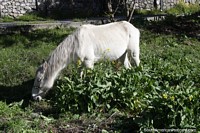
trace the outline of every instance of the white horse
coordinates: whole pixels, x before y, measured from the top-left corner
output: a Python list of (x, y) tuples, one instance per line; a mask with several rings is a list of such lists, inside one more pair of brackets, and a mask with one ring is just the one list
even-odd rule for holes
[(124, 64), (125, 68), (130, 68), (131, 66), (128, 57), (129, 52), (135, 63), (138, 67), (140, 62), (139, 56), (140, 52), (139, 46), (140, 34), (139, 30), (129, 23), (125, 21), (120, 22), (116, 22), (97, 26), (88, 24), (84, 25), (77, 29), (74, 33), (63, 40), (59, 45), (51, 54), (47, 61), (45, 61), (41, 64), (37, 70), (33, 88), (32, 89), (32, 95), (33, 99), (37, 100), (41, 100), (44, 95), (53, 85), (56, 78), (61, 70), (65, 68), (69, 64), (75, 62), (78, 60), (82, 61), (87, 68), (93, 68), (95, 62), (101, 59), (114, 60), (121, 59)]

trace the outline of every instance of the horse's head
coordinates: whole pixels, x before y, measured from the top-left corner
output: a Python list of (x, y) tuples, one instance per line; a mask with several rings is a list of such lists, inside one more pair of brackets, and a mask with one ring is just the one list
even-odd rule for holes
[(36, 72), (36, 74), (34, 84), (32, 90), (32, 96), (34, 100), (36, 100), (40, 101), (46, 92), (47, 92), (48, 88), (46, 87), (45, 86), (45, 79), (46, 81), (45, 76), (47, 68), (47, 63), (48, 62), (44, 61), (43, 62), (39, 67)]

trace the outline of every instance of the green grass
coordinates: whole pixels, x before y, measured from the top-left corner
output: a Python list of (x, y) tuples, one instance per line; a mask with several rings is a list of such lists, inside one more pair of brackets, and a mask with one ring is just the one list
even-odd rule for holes
[[(12, 86), (15, 85), (20, 84), (25, 81), (30, 79), (30, 76), (32, 79), (35, 72), (35, 69), (43, 59), (47, 58), (47, 57), (52, 49), (53, 50), (63, 38), (64, 36), (70, 34), (72, 29), (58, 29), (56, 30), (49, 30), (35, 31), (29, 34), (20, 34), (20, 33), (13, 35), (2, 35), (0, 38), (0, 66), (2, 70), (1, 69), (0, 75), (1, 79), (0, 80), (0, 85)], [(54, 36), (51, 39), (50, 36)]]
[(34, 13), (28, 13), (30, 14), (26, 14), (22, 16), (21, 16), (15, 20), (19, 21), (42, 21), (51, 20), (48, 18), (43, 17), (38, 14)]
[(134, 12), (134, 14), (139, 15), (159, 15), (164, 14), (166, 13), (159, 10), (155, 10), (157, 9), (153, 10), (147, 10), (141, 9), (143, 10), (139, 9), (136, 9)]
[(52, 19), (42, 16), (37, 13), (29, 13), (25, 14), (16, 18), (14, 18), (7, 16), (1, 18), (0, 21), (1, 22), (11, 22), (22, 21), (26, 22), (37, 21), (52, 21)]
[(200, 7), (199, 4), (187, 4), (183, 2), (179, 2), (181, 3), (176, 4), (172, 7), (169, 9), (163, 10), (165, 11), (155, 10), (157, 9), (150, 10), (146, 10), (136, 9), (134, 13), (134, 14), (145, 15), (162, 15), (160, 14), (171, 15), (175, 16), (180, 15), (189, 15), (200, 11)]
[[(194, 36), (189, 37), (185, 32), (177, 34), (175, 27), (171, 26), (168, 19), (167, 22), (158, 23), (141, 21), (135, 24), (141, 30), (141, 66), (137, 68), (135, 67), (129, 70), (119, 67), (116, 62), (100, 62), (96, 64), (94, 70), (86, 71), (82, 81), (79, 77), (79, 73), (74, 69), (65, 70), (67, 73), (62, 74), (56, 82), (53, 89), (46, 98), (46, 100), (39, 102), (30, 101), (30, 94), (35, 72), (42, 60), (47, 58), (50, 52), (62, 41), (64, 37), (71, 33), (75, 29), (61, 29), (39, 30), (26, 34), (20, 34), (4, 35), (0, 36), (0, 111), (0, 131), (5, 132), (79, 132), (83, 131), (88, 132), (124, 132), (145, 131), (145, 129), (189, 129), (200, 130), (200, 120), (198, 116), (200, 115), (200, 98), (199, 85), (200, 77), (199, 73), (200, 55), (200, 41)], [(165, 32), (157, 28), (158, 26), (163, 29), (170, 29), (170, 31)], [(194, 23), (187, 26), (199, 24), (199, 21), (190, 21)], [(177, 18), (177, 22), (182, 21)]]

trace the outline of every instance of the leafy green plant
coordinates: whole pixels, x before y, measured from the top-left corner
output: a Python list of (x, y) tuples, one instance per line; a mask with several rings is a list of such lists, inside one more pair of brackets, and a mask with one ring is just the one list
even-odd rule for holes
[(157, 128), (192, 128), (196, 129), (199, 125), (199, 118), (197, 117), (199, 114), (199, 92), (193, 81), (187, 80), (189, 77), (188, 73), (184, 74), (184, 73), (177, 74), (171, 64), (162, 66), (163, 61), (155, 59), (154, 61), (156, 70), (153, 71), (146, 66), (128, 70), (123, 69), (119, 71), (116, 71), (112, 69), (106, 69), (106, 67), (110, 65), (102, 61), (96, 68), (85, 75), (83, 79), (80, 79), (78, 72), (72, 72), (70, 76), (65, 77), (59, 81), (54, 102), (56, 102), (56, 107), (62, 111), (83, 112), (83, 111), (90, 112), (96, 111), (105, 112), (111, 109), (116, 108), (129, 111), (136, 115), (141, 115), (143, 120), (135, 120), (140, 125), (141, 123), (141, 129), (152, 127)]
[(179, 2), (179, 3), (174, 6), (174, 7), (167, 10), (165, 12), (172, 15), (179, 15), (190, 14), (195, 13), (199, 11), (200, 11), (200, 7), (199, 4), (187, 4), (184, 2)]
[[(82, 111), (86, 111), (91, 112), (96, 109), (103, 111), (107, 111), (108, 109), (116, 107), (131, 108), (132, 110), (141, 108), (140, 107), (140, 106), (137, 107), (132, 104), (135, 100), (138, 100), (134, 97), (131, 96), (133, 95), (137, 95), (134, 91), (136, 88), (131, 84), (136, 84), (139, 82), (133, 81), (141, 77), (141, 75), (132, 75), (127, 73), (134, 73), (134, 70), (131, 70), (128, 72), (123, 69), (122, 68), (122, 73), (118, 71), (114, 72), (114, 70), (110, 69), (103, 69), (110, 65), (111, 67), (111, 64), (103, 62), (100, 63), (100, 64), (96, 66), (94, 70), (84, 70), (87, 71), (83, 79), (80, 79), (79, 74), (75, 72), (70, 73), (70, 77), (66, 77), (60, 81), (59, 86), (56, 93), (56, 99), (58, 107), (62, 110)], [(127, 76), (130, 77), (126, 79)], [(69, 94), (70, 95), (65, 95), (65, 94)]]

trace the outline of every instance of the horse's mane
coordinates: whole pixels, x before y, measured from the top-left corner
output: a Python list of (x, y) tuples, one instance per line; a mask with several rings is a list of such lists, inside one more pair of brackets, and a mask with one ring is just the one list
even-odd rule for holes
[(47, 60), (47, 67), (46, 78), (51, 77), (51, 75), (54, 79), (59, 74), (57, 73), (67, 65), (65, 64), (67, 64), (75, 57), (71, 57), (71, 55), (74, 55), (74, 46), (76, 46), (75, 42), (76, 43), (78, 43), (77, 36), (78, 32), (73, 33), (75, 34), (70, 35), (63, 40), (53, 52), (52, 52)]

